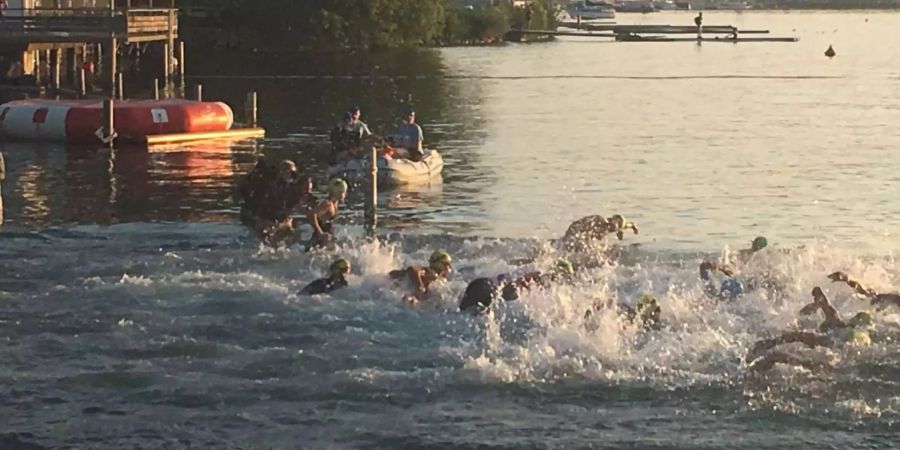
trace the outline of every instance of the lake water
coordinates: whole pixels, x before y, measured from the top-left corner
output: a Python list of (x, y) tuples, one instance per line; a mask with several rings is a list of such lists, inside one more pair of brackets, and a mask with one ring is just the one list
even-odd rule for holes
[[(895, 46), (900, 12), (707, 12), (704, 22), (772, 30), (772, 36), (798, 36), (799, 43), (617, 43), (568, 37), (546, 44), (411, 51), (323, 58), (259, 54), (238, 59), (213, 51), (197, 53), (188, 66), (207, 96), (239, 105), (245, 93), (257, 89), (268, 138), (258, 143), (210, 144), (110, 151), (29, 144), (0, 144), (9, 168), (2, 190), (6, 217), (0, 236), (0, 291), (2, 448), (584, 448), (894, 448), (900, 440), (900, 313), (878, 314), (870, 348), (796, 353), (828, 359), (836, 368), (824, 374), (782, 366), (764, 376), (749, 374), (741, 359), (753, 342), (788, 328), (814, 329), (817, 320), (796, 315), (820, 283), (845, 317), (867, 307), (845, 286), (827, 284), (826, 273), (844, 269), (880, 292), (900, 288), (898, 220), (900, 216), (900, 136), (894, 127), (900, 110), (900, 49)], [(414, 104), (428, 144), (445, 154), (443, 182), (381, 192), (380, 244), (362, 239), (361, 193), (353, 193), (340, 235), (348, 241), (339, 252), (307, 254), (299, 249), (263, 249), (237, 222), (234, 186), (260, 153), (295, 159), (323, 185), (328, 128), (354, 103), (375, 132), (392, 129), (404, 104)], [(456, 298), (474, 277), (518, 269), (509, 264), (583, 215), (622, 213), (641, 227), (619, 264), (582, 272), (574, 284), (529, 292), (484, 318), (454, 313)], [(761, 233), (771, 244), (742, 270), (778, 279), (779, 292), (749, 292), (739, 303), (715, 304), (703, 295), (696, 268), (699, 262), (742, 247)], [(437, 247), (452, 251), (457, 269), (426, 307), (410, 308), (382, 274), (403, 265), (422, 261)], [(596, 298), (630, 303), (644, 292), (656, 294), (663, 308), (664, 330), (646, 333), (622, 325), (611, 312), (586, 328), (582, 314)], [(340, 253), (354, 262), (350, 288), (312, 300), (294, 294)], [(620, 14), (619, 22), (691, 24), (693, 13)], [(533, 263), (540, 270), (553, 263), (547, 256)], [(822, 56), (829, 44), (838, 52), (833, 60)]]

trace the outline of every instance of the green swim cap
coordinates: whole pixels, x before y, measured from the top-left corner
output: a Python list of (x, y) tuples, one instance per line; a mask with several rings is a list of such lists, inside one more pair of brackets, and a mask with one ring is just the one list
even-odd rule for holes
[(857, 314), (852, 318), (848, 321), (848, 325), (855, 328), (866, 327), (871, 326), (874, 322), (872, 315), (868, 312), (864, 311)]
[(431, 268), (437, 271), (441, 271), (447, 266), (452, 265), (452, 259), (449, 253), (443, 250), (438, 250), (433, 252), (429, 259), (429, 264)]
[(636, 303), (636, 309), (639, 311), (657, 306), (657, 301), (650, 293), (644, 293)]
[(565, 259), (561, 258), (556, 261), (555, 271), (558, 275), (568, 277), (573, 276), (575, 271), (573, 266), (571, 262)]
[(329, 187), (329, 195), (338, 195), (346, 193), (348, 189), (348, 185), (343, 179), (339, 178), (334, 178), (336, 179), (331, 180)]
[(754, 251), (758, 251), (766, 247), (767, 247), (768, 243), (766, 238), (762, 236), (758, 236), (760, 237), (756, 237), (752, 242), (752, 247), (750, 248)]
[(847, 340), (847, 343), (853, 346), (864, 347), (871, 345), (872, 342), (869, 333), (863, 330), (855, 330), (850, 333)]
[(350, 272), (350, 263), (346, 258), (341, 258), (336, 260), (331, 264), (330, 269), (331, 272)]

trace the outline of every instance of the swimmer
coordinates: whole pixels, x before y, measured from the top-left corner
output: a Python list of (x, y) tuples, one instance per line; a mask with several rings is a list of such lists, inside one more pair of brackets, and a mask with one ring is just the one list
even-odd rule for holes
[(341, 258), (334, 261), (329, 268), (329, 276), (325, 278), (321, 278), (314, 281), (309, 284), (300, 291), (299, 295), (315, 295), (328, 293), (347, 286), (348, 284), (346, 278), (351, 270), (350, 262), (346, 258)]
[(871, 289), (866, 288), (857, 281), (851, 278), (844, 272), (838, 271), (827, 276), (834, 282), (844, 282), (849, 286), (854, 289), (857, 294), (869, 299), (872, 305), (880, 309), (890, 306), (900, 307), (900, 294), (896, 293), (881, 294)]
[(800, 310), (800, 314), (809, 315), (821, 310), (825, 319), (819, 327), (819, 332), (793, 331), (784, 332), (779, 337), (758, 341), (745, 358), (751, 371), (765, 371), (770, 369), (778, 363), (802, 366), (811, 370), (832, 369), (829, 364), (805, 360), (786, 353), (772, 350), (779, 345), (794, 343), (800, 343), (810, 348), (822, 347), (827, 348), (832, 348), (838, 345), (867, 346), (871, 344), (871, 339), (866, 329), (872, 325), (873, 319), (869, 312), (860, 312), (848, 321), (844, 322), (841, 318), (836, 308), (831, 305), (821, 288), (815, 287), (812, 291), (813, 301)]
[(762, 236), (758, 236), (751, 241), (751, 247), (748, 249), (743, 249), (738, 251), (736, 255), (736, 262), (740, 264), (746, 264), (755, 254), (768, 246), (768, 242), (766, 237)]
[(502, 299), (506, 301), (518, 300), (520, 291), (531, 289), (536, 286), (547, 287), (553, 284), (571, 279), (574, 274), (574, 266), (567, 260), (561, 259), (556, 262), (553, 272), (549, 273), (533, 272), (516, 277), (508, 274), (502, 274), (494, 278), (478, 278), (469, 283), (460, 301), (459, 306), (459, 311), (470, 311), (477, 314), (489, 310), (495, 300)]
[[(660, 330), (662, 325), (661, 318), (661, 308), (657, 299), (651, 294), (645, 293), (636, 301), (634, 307), (623, 303), (616, 306), (616, 312), (629, 323), (633, 324), (637, 323), (646, 330)], [(601, 303), (597, 302), (592, 309), (585, 311), (584, 320), (590, 319), (595, 311), (598, 311), (604, 307)]]
[(299, 174), (295, 162), (286, 159), (276, 167), (269, 165), (264, 158), (260, 157), (255, 167), (242, 182), (238, 189), (242, 199), (241, 212), (242, 222), (253, 228), (267, 244), (273, 245), (290, 241), (295, 237), (293, 222), (293, 213), (298, 210), (308, 210), (314, 199), (311, 193), (312, 183), (308, 176)]
[(563, 241), (568, 243), (583, 242), (588, 242), (592, 240), (602, 240), (605, 236), (614, 232), (619, 240), (624, 239), (624, 231), (631, 229), (636, 235), (640, 232), (635, 224), (626, 220), (623, 216), (617, 214), (607, 218), (597, 215), (584, 217), (572, 223), (564, 234)]
[(307, 250), (326, 245), (334, 240), (334, 221), (338, 215), (339, 204), (345, 200), (348, 188), (347, 184), (343, 179), (335, 178), (330, 182), (328, 193), (328, 197), (306, 215), (313, 232), (312, 237), (307, 245)]
[[(707, 261), (700, 264), (699, 268), (700, 272), (700, 277), (704, 284), (704, 292), (710, 297), (719, 300), (728, 301), (733, 300), (741, 296), (744, 291), (744, 286), (741, 280), (735, 276), (733, 269), (726, 265), (721, 263)], [(710, 275), (710, 271), (718, 271), (724, 274), (726, 277), (718, 288)]]
[(415, 291), (405, 296), (403, 300), (415, 304), (422, 300), (428, 292), (429, 285), (440, 278), (445, 278), (452, 272), (452, 258), (446, 251), (440, 250), (433, 252), (429, 259), (428, 267), (410, 266), (405, 269), (394, 270), (389, 273), (389, 277), (396, 281), (407, 281)]

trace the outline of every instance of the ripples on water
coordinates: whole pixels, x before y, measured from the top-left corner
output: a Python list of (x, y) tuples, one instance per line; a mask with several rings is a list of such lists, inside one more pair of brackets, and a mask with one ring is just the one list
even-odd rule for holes
[[(754, 341), (791, 327), (814, 328), (816, 320), (797, 316), (813, 285), (822, 285), (845, 317), (865, 307), (845, 286), (828, 284), (823, 275), (842, 268), (881, 292), (900, 289), (900, 267), (895, 260), (897, 203), (892, 112), (895, 108), (893, 46), (863, 51), (867, 33), (893, 34), (898, 14), (742, 14), (723, 21), (802, 36), (798, 45), (587, 44), (570, 40), (542, 46), (444, 50), (422, 56), (429, 77), (381, 82), (278, 80), (208, 80), (205, 91), (236, 102), (243, 90), (259, 89), (270, 138), (259, 144), (210, 145), (104, 152), (4, 144), (11, 175), (4, 186), (8, 227), (0, 231), (0, 297), (2, 426), (0, 448), (121, 448), (474, 447), (889, 448), (897, 445), (900, 414), (900, 313), (878, 315), (871, 348), (827, 352), (791, 351), (831, 361), (837, 369), (827, 375), (782, 366), (766, 376), (749, 375), (740, 360)], [(354, 262), (352, 285), (330, 297), (302, 298), (294, 295), (336, 256), (261, 248), (236, 222), (232, 190), (236, 179), (252, 166), (256, 152), (299, 159), (315, 175), (323, 170), (328, 115), (358, 101), (375, 129), (389, 129), (397, 104), (411, 97), (429, 137), (446, 155), (447, 173), (432, 186), (381, 193), (383, 243), (362, 240), (358, 194), (351, 196), (343, 253)], [(474, 318), (454, 312), (457, 297), (471, 278), (516, 269), (507, 262), (526, 255), (544, 238), (560, 234), (577, 215), (623, 212), (642, 226), (619, 265), (584, 271), (575, 284), (527, 294), (488, 317)], [(780, 293), (756, 292), (733, 304), (715, 305), (702, 296), (696, 265), (762, 232), (773, 242), (745, 269), (779, 279)], [(408, 308), (382, 274), (401, 265), (423, 261), (437, 247), (452, 251), (457, 272), (423, 308)], [(603, 313), (586, 328), (582, 312), (595, 300), (631, 301), (646, 291), (661, 299), (665, 329), (642, 333)], [(840, 56), (829, 62), (819, 57), (832, 42)], [(690, 20), (691, 15), (664, 14), (639, 19)]]

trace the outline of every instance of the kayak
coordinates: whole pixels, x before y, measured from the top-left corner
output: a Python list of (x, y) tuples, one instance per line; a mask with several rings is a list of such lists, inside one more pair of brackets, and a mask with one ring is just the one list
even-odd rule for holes
[[(437, 150), (426, 149), (424, 158), (417, 162), (407, 159), (394, 158), (379, 156), (377, 160), (378, 180), (379, 185), (388, 186), (394, 186), (398, 185), (428, 183), (441, 175), (444, 163), (440, 154)], [(340, 177), (350, 181), (357, 181), (368, 178), (371, 172), (370, 158), (361, 158), (359, 159), (351, 159), (331, 165), (327, 171), (328, 177)]]

